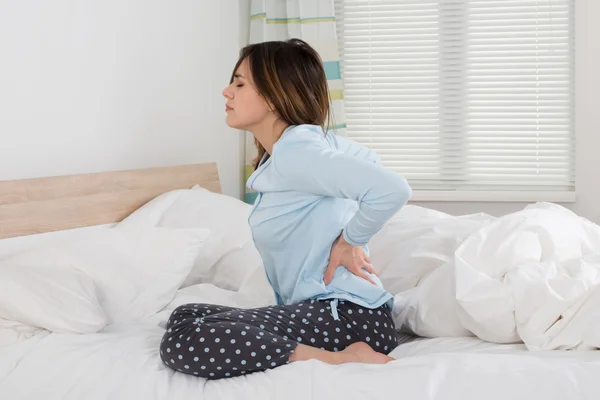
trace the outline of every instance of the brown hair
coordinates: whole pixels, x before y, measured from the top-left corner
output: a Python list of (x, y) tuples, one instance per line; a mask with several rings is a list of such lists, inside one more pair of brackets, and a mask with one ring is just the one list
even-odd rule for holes
[[(329, 96), (326, 76), (321, 58), (313, 48), (305, 42), (299, 39), (291, 39), (286, 41), (271, 41), (248, 45), (241, 50), (239, 59), (235, 66), (231, 78), (230, 83), (234, 81), (234, 76), (240, 64), (247, 59), (254, 84), (258, 92), (268, 103), (272, 104), (277, 117), (289, 125), (311, 124), (320, 126), (326, 131), (325, 122), (331, 119)], [(266, 151), (261, 144), (255, 139), (258, 155), (253, 161), (253, 166), (255, 170)]]

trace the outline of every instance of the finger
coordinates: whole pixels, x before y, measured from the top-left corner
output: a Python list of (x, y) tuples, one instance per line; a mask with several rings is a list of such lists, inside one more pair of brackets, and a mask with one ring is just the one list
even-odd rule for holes
[(375, 275), (377, 275), (377, 273), (376, 271), (370, 263), (367, 263), (363, 268), (369, 272)]
[(369, 256), (365, 254), (365, 258), (364, 258), (370, 265), (372, 262)]
[(374, 285), (377, 285), (365, 271), (362, 267), (358, 266), (354, 266), (349, 270), (355, 275), (361, 277), (366, 280), (370, 282)]
[(369, 275), (364, 272), (363, 272), (358, 276), (360, 276), (374, 285), (376, 285), (376, 283), (371, 279)]
[(327, 286), (330, 283), (333, 278), (337, 264), (334, 260), (330, 260), (330, 262), (325, 272), (324, 277), (324, 282)]

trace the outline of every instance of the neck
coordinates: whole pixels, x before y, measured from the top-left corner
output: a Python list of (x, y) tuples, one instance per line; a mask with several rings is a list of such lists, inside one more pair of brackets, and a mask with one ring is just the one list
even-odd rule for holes
[(273, 120), (269, 119), (264, 121), (258, 125), (249, 130), (263, 147), (270, 156), (273, 150), (274, 145), (279, 139), (283, 132), (289, 125), (283, 121), (279, 120)]

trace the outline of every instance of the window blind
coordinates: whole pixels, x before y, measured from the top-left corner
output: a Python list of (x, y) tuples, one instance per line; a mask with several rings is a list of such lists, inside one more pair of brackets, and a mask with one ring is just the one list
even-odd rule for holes
[[(455, 199), (497, 199), (500, 192), (519, 200), (566, 200), (575, 190), (575, 162), (573, 120), (573, 5), (571, 0), (527, 1), (523, 0), (419, 1), (335, 0), (335, 7), (344, 91), (347, 135), (377, 151), (386, 166), (405, 176), (426, 201), (426, 193), (472, 193)], [(547, 196), (539, 199), (539, 192), (544, 192)]]

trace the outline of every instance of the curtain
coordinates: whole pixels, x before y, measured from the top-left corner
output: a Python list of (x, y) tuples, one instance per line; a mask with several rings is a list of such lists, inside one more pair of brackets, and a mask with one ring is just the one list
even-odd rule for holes
[[(318, 52), (323, 61), (329, 88), (334, 125), (329, 129), (339, 135), (344, 135), (346, 126), (343, 105), (343, 88), (340, 69), (340, 62), (336, 29), (336, 20), (334, 14), (334, 0), (251, 0), (251, 8), (249, 42), (251, 44), (268, 41), (296, 38), (304, 40)], [(253, 135), (247, 131), (245, 145), (245, 182), (253, 171), (252, 162), (256, 155)], [(253, 203), (257, 194), (246, 188), (245, 199), (246, 203)]]

